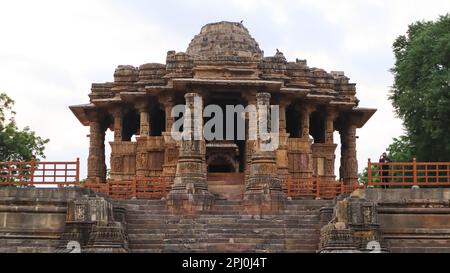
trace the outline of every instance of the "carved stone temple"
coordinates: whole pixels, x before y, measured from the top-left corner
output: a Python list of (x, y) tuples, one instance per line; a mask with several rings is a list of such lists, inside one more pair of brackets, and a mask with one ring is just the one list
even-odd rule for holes
[[(110, 180), (129, 180), (135, 177), (170, 177), (174, 183), (169, 202), (182, 202), (188, 199), (189, 191), (196, 192), (196, 204), (201, 208), (208, 207), (214, 195), (232, 199), (243, 199), (269, 203), (269, 209), (277, 205), (270, 201), (283, 199), (282, 193), (286, 177), (300, 178), (319, 177), (331, 181), (342, 179), (348, 185), (357, 183), (358, 175), (356, 148), (356, 130), (364, 125), (377, 110), (358, 107), (355, 86), (343, 72), (327, 72), (322, 69), (308, 67), (306, 60), (288, 61), (278, 49), (274, 56), (265, 56), (258, 44), (241, 23), (221, 22), (206, 25), (192, 40), (185, 52), (168, 51), (165, 64), (150, 63), (139, 66), (119, 65), (114, 74), (114, 82), (92, 84), (89, 104), (70, 106), (72, 111), (83, 125), (90, 127), (90, 144), (88, 162), (88, 181), (106, 183), (105, 145), (111, 145)], [(170, 133), (176, 119), (172, 117), (172, 108), (177, 105), (188, 105), (194, 96), (201, 98), (204, 107), (212, 104), (219, 105), (225, 111), (227, 105), (242, 106), (263, 104), (279, 106), (279, 148), (271, 153), (258, 153), (258, 144), (247, 136), (243, 140), (175, 141)], [(339, 177), (335, 177), (336, 144), (333, 136), (336, 131), (340, 133), (341, 151)], [(109, 129), (114, 132), (114, 142), (105, 143), (105, 132)], [(247, 134), (252, 125), (247, 114), (244, 121)], [(231, 130), (237, 131), (235, 121), (235, 128), (223, 128), (224, 136)], [(234, 188), (225, 182), (233, 181)], [(209, 120), (204, 117), (202, 126)], [(225, 181), (220, 185), (216, 181)]]
[[(374, 109), (359, 108), (354, 84), (341, 72), (327, 72), (321, 69), (308, 67), (304, 59), (289, 63), (278, 49), (276, 55), (267, 58), (244, 26), (239, 23), (221, 22), (206, 25), (190, 44), (185, 53), (168, 52), (166, 64), (151, 63), (139, 66), (120, 66), (116, 69), (113, 82), (92, 85), (89, 104), (69, 107), (82, 124), (90, 127), (87, 182), (82, 186), (50, 188), (32, 187), (0, 187), (0, 252), (14, 252), (155, 253), (225, 253), (438, 252), (450, 253), (450, 188), (351, 188), (357, 181), (356, 130), (362, 127), (374, 113)], [(213, 104), (220, 109), (254, 106), (258, 111), (233, 114), (235, 123), (225, 123), (223, 137), (203, 138), (202, 131), (207, 131), (211, 121), (223, 118), (206, 114)], [(295, 196), (289, 192), (294, 180), (302, 187), (315, 179), (350, 188), (330, 196)], [(161, 194), (153, 197), (138, 196), (137, 184), (142, 182), (145, 190), (154, 186), (163, 180)], [(341, 152), (339, 176), (335, 176), (336, 149), (335, 132), (340, 134)], [(111, 165), (108, 178), (105, 151), (106, 144), (111, 146)], [(173, 117), (172, 112), (177, 104), (184, 112), (182, 119)], [(114, 141), (105, 144), (105, 134), (108, 129), (114, 131)], [(121, 196), (123, 188), (137, 195)], [(268, 111), (270, 106), (279, 106), (279, 113)], [(278, 142), (275, 149), (266, 149), (273, 141)], [(244, 131), (244, 137), (225, 137), (239, 135), (239, 130)], [(320, 189), (320, 183), (316, 183), (316, 194)], [(182, 130), (171, 130), (182, 124)], [(120, 188), (118, 197), (112, 192)]]

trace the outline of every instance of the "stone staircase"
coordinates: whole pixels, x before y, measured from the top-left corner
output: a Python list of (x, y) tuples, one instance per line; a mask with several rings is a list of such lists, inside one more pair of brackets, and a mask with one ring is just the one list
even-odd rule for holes
[(228, 201), (224, 200), (216, 201), (212, 210), (192, 217), (170, 215), (166, 209), (164, 201), (146, 200), (132, 200), (120, 202), (127, 210), (126, 221), (130, 252), (141, 253), (181, 252), (224, 253), (228, 252), (251, 253), (265, 253), (282, 252), (305, 253), (316, 252), (318, 248), (320, 232), (319, 211), (321, 207), (333, 205), (332, 201), (316, 200), (302, 200), (288, 201), (286, 209), (278, 214), (259, 216), (248, 215), (243, 210), (241, 201)]
[(2, 231), (0, 235), (0, 253), (54, 253), (59, 243), (59, 236), (55, 235), (46, 235), (38, 236), (34, 235), (27, 238), (23, 235), (18, 235), (14, 239), (14, 235), (8, 234), (5, 237), (6, 232)]
[(245, 173), (208, 173), (208, 190), (215, 195), (216, 199), (227, 200), (242, 200), (245, 190)]

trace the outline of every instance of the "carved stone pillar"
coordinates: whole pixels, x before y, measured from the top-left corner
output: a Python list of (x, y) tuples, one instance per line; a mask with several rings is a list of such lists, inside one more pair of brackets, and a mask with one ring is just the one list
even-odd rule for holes
[(146, 101), (140, 101), (136, 103), (136, 108), (139, 112), (140, 116), (140, 135), (137, 139), (136, 168), (136, 176), (141, 177), (147, 177), (149, 174), (149, 159), (148, 144), (150, 133), (149, 110), (149, 103)]
[(305, 105), (304, 104), (301, 108), (301, 138), (308, 139), (309, 141), (310, 133), (310, 116), (312, 112), (312, 108)]
[(250, 213), (264, 213), (284, 208), (286, 197), (282, 191), (281, 182), (278, 176), (275, 151), (265, 149), (263, 145), (266, 145), (272, 141), (271, 136), (266, 134), (267, 132), (262, 131), (264, 123), (270, 124), (270, 115), (266, 115), (262, 109), (270, 110), (270, 93), (257, 93), (258, 119), (258, 130), (257, 139), (254, 144), (254, 147), (251, 159), (250, 174), (246, 187), (246, 191), (244, 197), (244, 204)]
[(285, 98), (281, 98), (279, 102), (279, 121), (280, 127), (279, 125), (280, 133), (286, 133), (286, 109), (288, 104)]
[(340, 175), (346, 185), (353, 185), (358, 183), (358, 167), (356, 145), (356, 125), (349, 124), (344, 127), (340, 132), (341, 138), (341, 160)]
[(165, 96), (161, 97), (159, 102), (161, 103), (164, 109), (165, 113), (165, 132), (163, 132), (164, 142), (164, 154), (163, 175), (167, 177), (175, 177), (177, 162), (179, 154), (179, 150), (176, 142), (172, 137), (171, 131), (173, 126), (174, 120), (172, 116), (172, 109), (174, 106), (173, 96)]
[(150, 135), (151, 129), (149, 113), (149, 104), (146, 102), (141, 102), (136, 105), (136, 107), (138, 110), (140, 114), (140, 136), (142, 137), (146, 137)]
[(101, 136), (100, 143), (100, 153), (99, 151), (100, 157), (100, 163), (99, 161), (100, 169), (100, 181), (106, 181), (107, 177), (106, 155), (105, 152), (105, 142), (106, 132), (107, 128), (104, 128), (102, 125), (101, 127), (101, 131), (100, 138)]
[(327, 114), (325, 120), (325, 143), (315, 143), (312, 147), (315, 173), (320, 176), (327, 181), (335, 181), (336, 178), (335, 173), (335, 153), (337, 146), (334, 142), (334, 122), (337, 116), (337, 112), (334, 111), (334, 109), (328, 109)]
[[(245, 171), (246, 179), (247, 181), (250, 174), (251, 158), (251, 156), (253, 152), (253, 146), (255, 141), (252, 139), (251, 132), (256, 132), (257, 128), (257, 122), (256, 118), (252, 118), (250, 113), (246, 113), (245, 117), (246, 131), (246, 137), (245, 158), (246, 162), (245, 167)], [(247, 108), (248, 110), (250, 106), (254, 106), (256, 111), (258, 110), (256, 109), (257, 105), (256, 92), (252, 92), (250, 93), (245, 95), (244, 98), (246, 99), (247, 103)], [(253, 114), (256, 115), (256, 112)]]
[(185, 114), (183, 138), (181, 142), (175, 180), (172, 189), (167, 197), (167, 204), (172, 213), (193, 213), (210, 209), (213, 203), (214, 197), (208, 190), (205, 169), (205, 142), (203, 138), (203, 130), (202, 99), (195, 93), (189, 93), (185, 95), (186, 103), (186, 110)]
[(164, 130), (168, 133), (170, 133), (172, 129), (174, 121), (173, 117), (172, 116), (172, 110), (174, 106), (173, 96), (166, 96), (161, 99), (161, 103), (163, 104), (165, 112), (166, 120), (165, 122), (166, 126), (165, 125), (166, 130)]
[(325, 143), (328, 144), (334, 144), (334, 122), (338, 114), (333, 109), (332, 111), (331, 109), (327, 111), (326, 121), (325, 128)]
[(112, 114), (114, 119), (114, 142), (119, 142), (123, 141), (123, 111), (121, 108), (117, 107), (112, 110)]
[(88, 169), (88, 173), (87, 177), (88, 181), (93, 182), (105, 182), (106, 180), (105, 148), (104, 140), (105, 138), (105, 129), (103, 128), (98, 115), (94, 114), (91, 118), (90, 125), (90, 133), (89, 137), (90, 139), (89, 144)]
[(276, 153), (276, 158), (278, 169), (279, 175), (283, 183), (289, 174), (289, 169), (288, 146), (288, 141), (289, 135), (286, 131), (286, 111), (287, 103), (284, 98), (279, 101), (279, 122), (280, 126), (279, 139), (279, 147)]

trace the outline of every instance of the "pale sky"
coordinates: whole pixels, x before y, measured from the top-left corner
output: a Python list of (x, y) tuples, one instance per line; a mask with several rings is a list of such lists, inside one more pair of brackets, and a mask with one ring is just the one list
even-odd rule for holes
[[(405, 0), (351, 0), (271, 1), (267, 0), (183, 1), (121, 1), (91, 0), (65, 1), (49, 0), (33, 1), (18, 0), (12, 1), (0, 0), (0, 92), (5, 92), (16, 101), (17, 120), (20, 127), (29, 126), (40, 136), (51, 139), (46, 149), (47, 160), (69, 161), (80, 157), (82, 164), (82, 176), (86, 176), (86, 162), (88, 151), (88, 128), (82, 126), (67, 107), (88, 102), (91, 83), (113, 81), (113, 74), (117, 65), (126, 64), (137, 66), (145, 63), (156, 62), (164, 63), (167, 50), (185, 51), (190, 41), (205, 24), (224, 20), (238, 22), (242, 20), (267, 56), (274, 55), (278, 47), (289, 60), (307, 59), (309, 67), (320, 67), (327, 71), (343, 70), (350, 79), (357, 84), (357, 93), (361, 107), (377, 108), (378, 112), (358, 133), (358, 156), (360, 171), (365, 167), (369, 157), (376, 161), (393, 139), (402, 134), (401, 120), (396, 119), (387, 96), (394, 79), (389, 71), (394, 62), (391, 44), (397, 36), (405, 33), (409, 24), (418, 20), (433, 20), (450, 11), (450, 0), (409, 1)], [(107, 136), (111, 140), (112, 132)]]

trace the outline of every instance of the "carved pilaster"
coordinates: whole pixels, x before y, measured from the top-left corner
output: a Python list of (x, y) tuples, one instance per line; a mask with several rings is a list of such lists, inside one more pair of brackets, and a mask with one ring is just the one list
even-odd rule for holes
[(124, 113), (122, 108), (120, 107), (115, 107), (111, 112), (113, 116), (114, 120), (114, 142), (121, 142), (123, 139), (123, 117)]
[(309, 140), (310, 134), (310, 116), (313, 110), (310, 106), (304, 105), (301, 108), (301, 138)]
[(334, 144), (334, 122), (338, 115), (338, 113), (333, 109), (328, 109), (326, 118), (325, 131), (325, 143), (328, 144)]
[[(264, 145), (273, 140), (264, 131), (264, 123), (270, 124), (270, 115), (266, 115), (263, 111), (258, 111), (258, 125), (257, 123), (258, 130), (257, 139), (254, 143), (253, 154), (252, 152), (249, 178), (246, 186), (246, 190), (244, 198), (244, 203), (247, 210), (251, 213), (263, 213), (284, 208), (285, 200), (285, 196), (282, 191), (281, 184), (278, 174), (275, 151), (264, 149), (262, 145)], [(257, 93), (257, 105), (258, 110), (264, 109), (268, 109), (270, 105), (270, 93)]]
[(285, 178), (289, 175), (289, 168), (288, 147), (288, 143), (289, 135), (286, 131), (286, 111), (287, 103), (285, 99), (281, 99), (279, 103), (279, 115), (280, 113), (279, 122), (280, 126), (279, 141), (279, 147), (276, 153), (276, 159), (278, 168), (278, 172), (281, 179), (285, 182)]
[(140, 136), (142, 137), (146, 137), (150, 135), (151, 129), (150, 119), (149, 112), (149, 106), (148, 102), (140, 102), (136, 104), (136, 107), (139, 112), (140, 116)]
[[(250, 173), (251, 155), (252, 153), (254, 140), (252, 140), (250, 134), (251, 132), (255, 132), (257, 127), (257, 122), (256, 118), (251, 118), (252, 113), (246, 113), (245, 116), (246, 143), (245, 148), (245, 156), (244, 160), (246, 161), (245, 166), (245, 171), (244, 169), (245, 175), (247, 180)], [(242, 97), (247, 103), (246, 107), (249, 109), (249, 106), (254, 106), (256, 110), (256, 92), (252, 91), (248, 91), (245, 93), (243, 93)]]
[(100, 121), (99, 115), (96, 113), (92, 113), (90, 119), (91, 119), (90, 124), (89, 146), (88, 165), (88, 173), (87, 177), (89, 181), (96, 182), (104, 182), (106, 179), (105, 149), (105, 143), (104, 145), (105, 135), (105, 129), (102, 125)]
[(341, 136), (341, 159), (340, 176), (344, 179), (344, 183), (348, 185), (353, 185), (358, 183), (358, 167), (356, 145), (356, 125), (349, 124), (343, 128), (340, 132)]
[(172, 110), (174, 106), (174, 103), (173, 96), (169, 95), (164, 95), (166, 96), (162, 96), (159, 101), (163, 105), (165, 113), (166, 119), (166, 123), (165, 121), (166, 126), (165, 126), (167, 134), (168, 133), (170, 133), (172, 129), (174, 121), (174, 119), (172, 116)]
[(195, 93), (189, 93), (185, 95), (186, 103), (186, 109), (183, 130), (183, 138), (181, 142), (175, 180), (171, 190), (167, 198), (167, 204), (170, 210), (175, 213), (195, 213), (199, 211), (207, 210), (211, 208), (214, 197), (208, 190), (206, 179), (205, 152), (206, 152), (205, 143), (203, 136), (203, 130), (202, 99)]
[(279, 122), (280, 128), (279, 126), (280, 132), (281, 133), (286, 133), (286, 113), (287, 103), (285, 99), (283, 97), (279, 102)]

